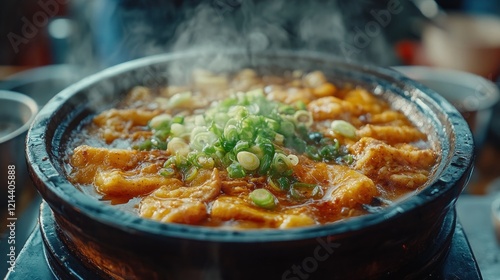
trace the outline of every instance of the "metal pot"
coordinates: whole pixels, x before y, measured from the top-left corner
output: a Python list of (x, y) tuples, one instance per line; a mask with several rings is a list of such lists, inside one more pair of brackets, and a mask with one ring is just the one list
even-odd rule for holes
[[(392, 70), (348, 63), (329, 56), (307, 53), (285, 52), (251, 54), (239, 52), (205, 54), (191, 53), (161, 55), (132, 61), (103, 71), (80, 81), (60, 93), (43, 108), (29, 131), (26, 150), (31, 176), (40, 193), (52, 209), (59, 237), (90, 271), (103, 278), (152, 279), (327, 279), (421, 278), (430, 274), (447, 253), (455, 225), (454, 203), (470, 177), (473, 154), (473, 141), (471, 132), (459, 112), (438, 94)], [(286, 70), (321, 70), (338, 84), (349, 83), (363, 86), (398, 107), (429, 136), (433, 147), (441, 153), (436, 171), (424, 189), (376, 213), (321, 226), (283, 230), (259, 230), (239, 231), (175, 224), (165, 224), (140, 218), (130, 213), (118, 210), (83, 193), (66, 179), (64, 169), (64, 155), (69, 136), (84, 118), (115, 105), (132, 86), (139, 85), (154, 87), (183, 79), (183, 74), (198, 66), (219, 71), (231, 71), (251, 66), (261, 72), (282, 73)]]

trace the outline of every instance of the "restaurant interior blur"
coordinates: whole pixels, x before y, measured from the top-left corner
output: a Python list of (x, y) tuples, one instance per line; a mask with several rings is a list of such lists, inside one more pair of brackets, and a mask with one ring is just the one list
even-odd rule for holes
[[(470, 181), (457, 202), (457, 213), (484, 279), (497, 279), (500, 274), (500, 209), (492, 206), (495, 199), (500, 199), (500, 107), (499, 99), (500, 73), (500, 0), (425, 0), (341, 1), (315, 0), (309, 1), (219, 0), (1, 0), (0, 6), (0, 89), (23, 93), (34, 99), (40, 108), (61, 90), (87, 76), (114, 65), (134, 59), (157, 54), (190, 50), (207, 50), (244, 49), (249, 51), (288, 50), (319, 52), (340, 57), (352, 62), (387, 67), (392, 67), (442, 94), (461, 112), (473, 130), (476, 147), (475, 167)], [(17, 186), (16, 198), (18, 225), (16, 229), (18, 243), (24, 242), (30, 235), (36, 222), (40, 198), (29, 181), (23, 186)], [(465, 93), (446, 92), (446, 86), (433, 88), (434, 83), (458, 84)], [(6, 230), (0, 246), (0, 260), (6, 255)], [(2, 226), (6, 219), (6, 204), (0, 202)], [(3, 260), (0, 264), (0, 276), (8, 270)], [(472, 74), (464, 77), (446, 69)], [(428, 69), (438, 69), (443, 72), (435, 73)], [(18, 154), (24, 156), (24, 151), (18, 150)]]

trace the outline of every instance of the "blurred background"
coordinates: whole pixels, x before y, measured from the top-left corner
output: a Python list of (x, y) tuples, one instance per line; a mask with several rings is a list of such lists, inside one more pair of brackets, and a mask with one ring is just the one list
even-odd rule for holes
[[(498, 91), (500, 67), (500, 0), (384, 0), (380, 1), (288, 0), (267, 1), (261, 0), (1, 0), (0, 8), (0, 88), (20, 92), (32, 97), (41, 107), (60, 90), (86, 76), (107, 67), (136, 58), (161, 53), (188, 50), (222, 50), (229, 47), (252, 51), (284, 49), (317, 51), (339, 56), (352, 61), (388, 67), (395, 66), (420, 66), (458, 70), (477, 75), (495, 84), (494, 91)], [(500, 189), (500, 165), (496, 162), (500, 155), (500, 108), (494, 97), (488, 103), (470, 107), (458, 100), (452, 100), (472, 126), (482, 127), (475, 137), (477, 142), (476, 166), (471, 182), (458, 202), (458, 212), (478, 260), (483, 276), (499, 274), (500, 250), (491, 251), (492, 246), (496, 246), (491, 219), (491, 204)], [(19, 198), (19, 211), (25, 212), (24, 228), (19, 229), (27, 238), (32, 228), (39, 199), (32, 186), (26, 186)], [(477, 85), (472, 85), (471, 94), (478, 94)]]

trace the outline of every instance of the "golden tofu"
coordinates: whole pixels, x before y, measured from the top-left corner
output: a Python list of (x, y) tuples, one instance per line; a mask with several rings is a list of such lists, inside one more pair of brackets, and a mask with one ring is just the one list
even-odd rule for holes
[(139, 216), (163, 222), (168, 222), (186, 224), (197, 224), (204, 220), (208, 215), (206, 205), (202, 202), (190, 199), (162, 199), (152, 196), (146, 196), (141, 202), (139, 206)]
[(403, 143), (408, 143), (415, 142), (421, 140), (426, 140), (426, 135), (415, 128), (410, 126), (393, 126), (371, 125), (369, 124), (364, 126), (357, 132), (358, 136), (363, 137), (368, 137), (375, 138), (381, 140), (390, 144)]
[(365, 204), (369, 204), (375, 196), (379, 195), (379, 192), (374, 183), (371, 179), (360, 173), (345, 166), (337, 165), (329, 165), (328, 169), (330, 177), (329, 182), (330, 186), (324, 197), (325, 200), (330, 200), (338, 206), (352, 208)]
[(411, 125), (411, 124), (407, 119), (405, 115), (400, 112), (396, 111), (385, 111), (380, 113), (371, 115), (368, 121), (372, 124), (388, 124), (396, 126), (407, 125)]
[(258, 223), (265, 227), (284, 228), (313, 225), (317, 223), (310, 217), (305, 214), (287, 214), (277, 213), (266, 210), (254, 208), (246, 201), (240, 198), (224, 196), (220, 196), (212, 205), (211, 212), (211, 217), (217, 219), (224, 221), (235, 220), (250, 221)]
[(372, 138), (364, 137), (351, 147), (351, 151), (356, 155), (356, 162), (354, 168), (369, 177), (374, 179), (378, 183), (398, 187), (402, 187), (414, 189), (423, 185), (427, 180), (430, 173), (429, 171), (435, 163), (437, 156), (433, 150), (429, 149), (421, 149), (423, 150), (399, 148), (391, 146), (381, 141)]
[(357, 88), (348, 92), (344, 98), (345, 102), (352, 103), (350, 104), (355, 104), (362, 108), (363, 113), (369, 113), (374, 114), (379, 113), (388, 108), (387, 104), (386, 104), (381, 100), (376, 98), (373, 94), (369, 93), (366, 89), (361, 88)]
[(146, 134), (150, 134), (149, 132), (141, 131), (134, 131), (134, 127), (141, 126), (146, 126), (151, 119), (161, 113), (158, 111), (152, 111), (136, 109), (111, 109), (96, 116), (93, 121), (95, 125), (99, 128), (99, 134), (108, 144), (119, 138), (128, 138), (137, 139)]
[(73, 168), (71, 178), (74, 183), (83, 184), (94, 184), (97, 190), (102, 194), (133, 197), (139, 195), (146, 194), (163, 185), (167, 185), (172, 184), (172, 179), (166, 178), (158, 174), (158, 170), (162, 167), (163, 163), (167, 158), (166, 152), (158, 150), (150, 152), (120, 149), (115, 149), (97, 148), (83, 145), (75, 148), (74, 152), (70, 159), (70, 163)]
[(147, 194), (157, 189), (162, 186), (169, 186), (169, 188), (178, 188), (182, 186), (182, 182), (174, 178), (166, 178), (158, 174), (139, 174), (135, 171), (102, 170), (97, 172), (94, 180), (94, 184), (98, 192), (111, 196), (124, 197), (134, 197)]
[(332, 96), (327, 96), (329, 97), (324, 97), (313, 100), (307, 105), (307, 109), (311, 112), (315, 121), (342, 119), (349, 120), (353, 116), (358, 116), (361, 112), (360, 108), (354, 104)]
[(184, 186), (177, 188), (173, 188), (169, 185), (160, 187), (159, 189), (152, 193), (152, 195), (158, 198), (188, 198), (199, 201), (206, 202), (212, 201), (214, 199), (220, 194), (221, 190), (221, 181), (218, 169), (214, 168), (212, 172), (208, 172), (207, 174), (211, 174), (209, 178), (201, 174), (199, 181), (205, 181), (200, 185), (188, 186)]

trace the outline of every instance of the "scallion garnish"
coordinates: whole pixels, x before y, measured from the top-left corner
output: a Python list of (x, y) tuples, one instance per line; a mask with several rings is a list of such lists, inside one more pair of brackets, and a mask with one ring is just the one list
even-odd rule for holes
[(269, 191), (267, 189), (259, 188), (261, 189), (256, 189), (250, 193), (249, 197), (253, 202), (256, 205), (262, 208), (267, 209), (272, 209), (276, 207), (276, 199), (274, 195)]
[(335, 120), (331, 122), (331, 127), (334, 132), (346, 137), (352, 139), (356, 138), (356, 128), (351, 124), (343, 120)]
[(240, 164), (245, 170), (252, 171), (256, 170), (259, 166), (260, 165), (260, 161), (258, 157), (254, 154), (246, 151), (242, 151), (237, 153), (237, 159)]
[(241, 178), (246, 176), (246, 173), (242, 166), (237, 162), (233, 162), (233, 163), (229, 165), (226, 169), (228, 173), (228, 175), (232, 178)]
[[(351, 164), (353, 159), (337, 140), (316, 131), (310, 131), (313, 126), (313, 116), (302, 101), (289, 105), (267, 99), (262, 90), (258, 89), (245, 93), (239, 92), (228, 98), (212, 105), (202, 114), (189, 116), (162, 114), (155, 117), (149, 122), (148, 127), (153, 133), (152, 137), (133, 147), (140, 150), (162, 149), (168, 151), (171, 156), (160, 171), (163, 176), (175, 176), (171, 173), (182, 174), (186, 181), (192, 180), (200, 168), (209, 169), (218, 168), (227, 170), (229, 178), (238, 178), (249, 176), (268, 176), (272, 186), (293, 196), (309, 193), (306, 197), (312, 196), (312, 190), (305, 191), (298, 183), (293, 174), (293, 169), (299, 162), (300, 155), (304, 155), (316, 161), (333, 162), (340, 164)], [(356, 137), (356, 129), (350, 124), (344, 121), (334, 121), (331, 125), (333, 131), (349, 138)], [(174, 95), (168, 102), (167, 108), (182, 106), (193, 99), (191, 91)]]

